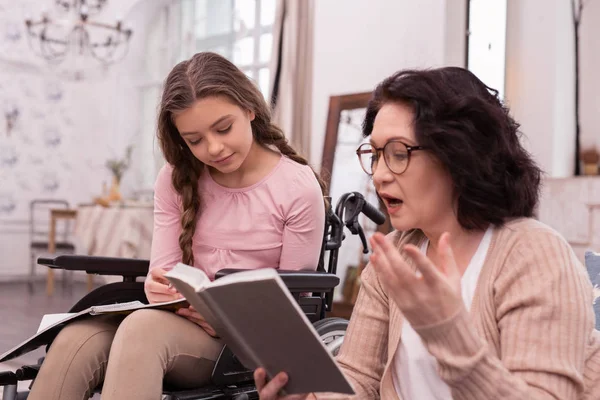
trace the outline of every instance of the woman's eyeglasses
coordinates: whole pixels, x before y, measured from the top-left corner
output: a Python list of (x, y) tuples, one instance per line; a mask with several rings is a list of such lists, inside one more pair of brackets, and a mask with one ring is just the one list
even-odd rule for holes
[(385, 144), (383, 148), (377, 148), (368, 143), (364, 143), (357, 149), (356, 154), (358, 155), (361, 166), (367, 175), (373, 175), (378, 163), (381, 153), (383, 153), (384, 161), (390, 171), (396, 174), (401, 174), (405, 172), (408, 167), (412, 151), (423, 150), (424, 146), (410, 146), (398, 140), (391, 140)]

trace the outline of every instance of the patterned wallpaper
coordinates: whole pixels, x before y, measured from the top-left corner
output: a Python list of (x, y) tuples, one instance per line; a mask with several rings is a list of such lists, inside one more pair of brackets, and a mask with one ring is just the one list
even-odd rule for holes
[(45, 7), (50, 9), (54, 2), (49, 0), (21, 1), (0, 0), (0, 231), (5, 223), (27, 220), (29, 202), (36, 198), (65, 198), (72, 204), (89, 201), (101, 193), (103, 181), (109, 183), (110, 175), (104, 164), (106, 159), (121, 155), (129, 137), (119, 132), (119, 121), (123, 120), (123, 110), (117, 99), (127, 95), (119, 84), (117, 73), (113, 70), (98, 75), (99, 68), (94, 69), (88, 80), (76, 81), (66, 79), (63, 73), (70, 70), (65, 62), (59, 69), (51, 69), (45, 61), (35, 56), (29, 46), (23, 22), (27, 15), (38, 16)]

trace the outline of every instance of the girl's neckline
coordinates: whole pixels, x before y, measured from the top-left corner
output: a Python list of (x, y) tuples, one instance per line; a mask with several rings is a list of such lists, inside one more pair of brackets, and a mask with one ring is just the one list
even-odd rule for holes
[(252, 190), (261, 185), (266, 181), (279, 169), (282, 164), (285, 157), (284, 155), (281, 155), (279, 160), (272, 170), (268, 172), (265, 176), (255, 183), (251, 185), (243, 187), (235, 188), (227, 187), (220, 184), (215, 181), (211, 175), (209, 170), (207, 166), (205, 166), (204, 171), (206, 175), (208, 182), (213, 186), (217, 188), (222, 191), (229, 192), (244, 192)]

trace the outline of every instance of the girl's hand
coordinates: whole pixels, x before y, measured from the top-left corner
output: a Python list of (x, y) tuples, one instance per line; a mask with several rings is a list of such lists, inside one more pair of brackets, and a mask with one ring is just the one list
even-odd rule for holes
[(407, 257), (413, 261), (413, 267), (408, 263), (395, 246), (380, 233), (375, 233), (370, 240), (373, 251), (369, 261), (378, 273), (381, 281), (390, 296), (413, 327), (417, 327), (438, 324), (454, 316), (464, 304), (462, 300), (461, 287), (461, 274), (457, 266), (449, 241), (449, 235), (446, 231), (439, 239), (438, 248), (441, 254), (441, 263), (437, 266), (414, 245), (406, 245), (403, 249)]
[(182, 316), (195, 323), (202, 327), (209, 335), (216, 338), (218, 336), (216, 332), (197, 311), (191, 306), (188, 308), (182, 308), (178, 309), (176, 313), (181, 316)]
[(163, 276), (167, 271), (161, 268), (152, 268), (150, 271), (144, 283), (144, 290), (149, 302), (152, 303), (166, 302), (183, 298), (183, 296), (177, 292), (175, 288), (171, 286), (169, 281)]

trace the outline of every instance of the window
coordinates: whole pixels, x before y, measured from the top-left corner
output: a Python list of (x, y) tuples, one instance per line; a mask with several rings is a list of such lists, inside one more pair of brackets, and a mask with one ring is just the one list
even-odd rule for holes
[(506, 23), (507, 5), (507, 0), (468, 0), (468, 30), (469, 34), (467, 45), (467, 68), (471, 71), (488, 86), (499, 91), (500, 100), (504, 98), (505, 74)]
[(139, 85), (141, 117), (138, 149), (138, 184), (142, 190), (153, 187), (156, 175), (164, 163), (158, 144), (151, 133), (156, 131), (157, 111), (162, 91), (162, 83), (166, 76), (174, 65), (200, 51), (213, 51), (226, 57), (234, 63), (258, 84), (263, 95), (268, 99), (269, 67), (273, 40), (272, 29), (275, 17), (276, 0), (181, 0), (164, 7), (155, 21), (151, 22), (151, 28), (146, 39), (145, 64), (145, 77)]
[(268, 98), (269, 72), (268, 68), (271, 55), (273, 36), (272, 29), (275, 16), (275, 0), (183, 0), (181, 6), (181, 48), (180, 59), (183, 60), (200, 51), (213, 51), (226, 57), (234, 63), (258, 84), (263, 94)]

